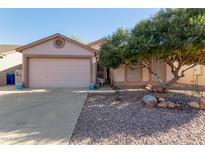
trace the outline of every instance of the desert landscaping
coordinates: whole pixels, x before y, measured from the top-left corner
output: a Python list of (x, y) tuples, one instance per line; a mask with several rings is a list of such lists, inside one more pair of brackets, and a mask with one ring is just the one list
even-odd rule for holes
[[(131, 90), (119, 90), (114, 93), (104, 94), (89, 94), (85, 105), (81, 113), (71, 138), (70, 144), (205, 144), (205, 135), (204, 133), (205, 129), (204, 125), (205, 119), (205, 110), (200, 109), (200, 97), (195, 91), (176, 89), (178, 90), (173, 89), (166, 93), (157, 94), (157, 95), (145, 89), (135, 89)], [(153, 100), (148, 103), (146, 102), (147, 100)]]

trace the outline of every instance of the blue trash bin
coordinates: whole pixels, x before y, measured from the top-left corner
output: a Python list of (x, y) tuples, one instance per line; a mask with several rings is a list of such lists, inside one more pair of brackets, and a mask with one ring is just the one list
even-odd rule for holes
[(15, 83), (15, 74), (13, 73), (7, 73), (7, 85), (14, 85)]

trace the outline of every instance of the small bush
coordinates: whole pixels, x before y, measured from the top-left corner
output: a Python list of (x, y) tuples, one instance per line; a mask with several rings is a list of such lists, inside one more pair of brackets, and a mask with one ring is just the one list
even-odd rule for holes
[(118, 87), (116, 86), (112, 88), (115, 90), (114, 95), (114, 99), (117, 101), (121, 101), (120, 94), (121, 96), (121, 89)]

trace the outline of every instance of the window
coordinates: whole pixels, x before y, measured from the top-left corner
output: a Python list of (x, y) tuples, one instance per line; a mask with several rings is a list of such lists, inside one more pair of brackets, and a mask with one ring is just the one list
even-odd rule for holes
[(65, 40), (61, 38), (58, 38), (54, 40), (54, 46), (57, 48), (63, 48), (65, 44)]
[(127, 80), (130, 81), (139, 81), (140, 79), (140, 68), (132, 69), (128, 67), (127, 68)]
[[(152, 68), (153, 72), (157, 73), (160, 77), (162, 79), (164, 79), (164, 62), (152, 62)], [(152, 80), (154, 81), (158, 81), (157, 77), (153, 75), (152, 76)]]

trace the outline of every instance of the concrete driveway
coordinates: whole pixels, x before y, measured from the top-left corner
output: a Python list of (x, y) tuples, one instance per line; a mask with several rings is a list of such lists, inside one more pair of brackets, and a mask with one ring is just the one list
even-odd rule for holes
[(76, 123), (87, 96), (87, 92), (82, 92), (81, 89), (29, 89), (18, 91), (13, 87), (5, 87), (0, 89), (0, 144), (67, 144), (71, 136)]

